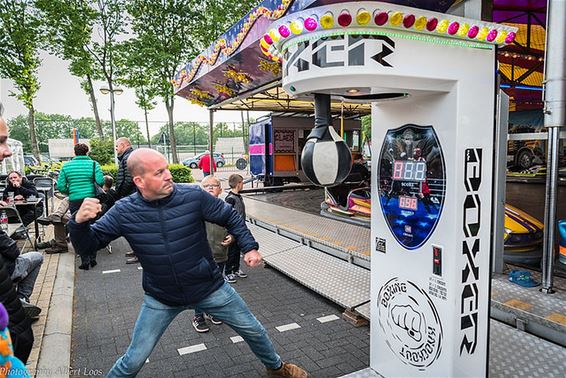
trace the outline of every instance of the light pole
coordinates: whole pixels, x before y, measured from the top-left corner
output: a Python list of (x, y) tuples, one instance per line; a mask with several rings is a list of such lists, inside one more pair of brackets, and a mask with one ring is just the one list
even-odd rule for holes
[[(123, 89), (119, 88), (112, 88), (112, 84), (109, 88), (104, 87), (100, 88), (101, 93), (105, 95), (109, 93), (110, 95), (110, 105), (111, 120), (112, 134), (113, 144), (116, 142), (116, 135), (115, 112), (115, 107), (114, 94), (119, 95), (123, 93)], [(113, 145), (114, 154), (114, 160), (116, 165), (118, 166), (118, 159), (116, 150)]]

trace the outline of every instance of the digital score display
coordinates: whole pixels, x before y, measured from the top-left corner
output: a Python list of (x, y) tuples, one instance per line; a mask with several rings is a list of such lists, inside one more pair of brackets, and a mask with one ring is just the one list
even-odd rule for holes
[(377, 181), (380, 207), (386, 223), (398, 243), (405, 248), (411, 250), (420, 248), (432, 234), (440, 218), (446, 191), (446, 177), (445, 164), (440, 143), (433, 126), (424, 126), (413, 124), (406, 124), (394, 129), (389, 129), (384, 137), (378, 162)]
[(418, 200), (416, 197), (400, 196), (399, 197), (399, 208), (402, 209), (408, 210), (417, 211), (418, 207)]
[(426, 180), (427, 166), (426, 161), (404, 160), (394, 160), (392, 179), (396, 181), (417, 181), (421, 182)]

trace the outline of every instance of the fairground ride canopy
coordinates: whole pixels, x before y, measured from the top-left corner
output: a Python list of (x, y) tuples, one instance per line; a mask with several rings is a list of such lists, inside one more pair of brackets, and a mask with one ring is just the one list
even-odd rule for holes
[(510, 111), (519, 110), (542, 109), (543, 105), (542, 98), (542, 88), (546, 29), (546, 14), (547, 0), (493, 0), (493, 22), (519, 27), (514, 43), (498, 51), (499, 69), (501, 76), (501, 87), (510, 96), (511, 102)]
[[(302, 99), (293, 99), (280, 88), (281, 70), (280, 63), (270, 60), (260, 52), (259, 42), (272, 22), (286, 15), (310, 8), (347, 1), (341, 0), (265, 0), (236, 23), (203, 53), (179, 70), (173, 82), (176, 94), (196, 104), (216, 109), (270, 111), (313, 113), (313, 102)], [(541, 90), (544, 48), (546, 0), (493, 0), (492, 8), (493, 21), (520, 27), (513, 45), (499, 51), (500, 71), (504, 89), (512, 99), (511, 110), (542, 108)], [(441, 12), (445, 12), (452, 6), (463, 2), (463, 0), (438, 1), (434, 0), (385, 0), (384, 2)], [(371, 113), (369, 105), (337, 102), (332, 105), (333, 113), (343, 112), (347, 116)]]

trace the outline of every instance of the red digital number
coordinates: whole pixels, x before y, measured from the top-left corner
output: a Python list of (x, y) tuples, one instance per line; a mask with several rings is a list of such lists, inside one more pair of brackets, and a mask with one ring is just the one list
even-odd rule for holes
[(418, 207), (418, 201), (416, 197), (412, 197), (400, 196), (399, 199), (399, 208), (404, 209), (406, 209), (416, 211)]
[(403, 178), (404, 162), (402, 161), (396, 160), (395, 162), (394, 160), (393, 179), (394, 180), (402, 180)]

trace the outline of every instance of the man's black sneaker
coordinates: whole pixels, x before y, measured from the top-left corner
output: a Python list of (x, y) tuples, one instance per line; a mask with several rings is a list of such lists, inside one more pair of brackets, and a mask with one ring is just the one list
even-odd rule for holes
[(195, 330), (200, 333), (205, 333), (209, 331), (210, 329), (203, 316), (196, 316), (192, 318), (194, 319), (193, 320), (192, 324)]
[(28, 317), (33, 318), (31, 319), (38, 317), (42, 310), (38, 307), (23, 300), (21, 301), (24, 311)]
[(210, 320), (212, 324), (216, 325), (220, 325), (224, 323), (223, 322), (217, 318), (213, 317), (212, 315), (208, 315), (208, 319)]

